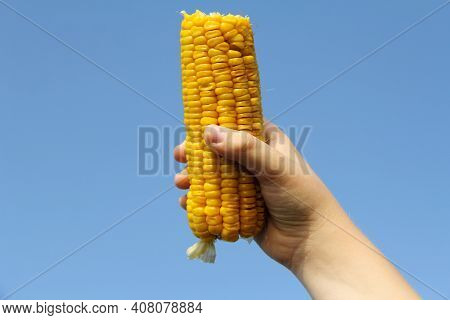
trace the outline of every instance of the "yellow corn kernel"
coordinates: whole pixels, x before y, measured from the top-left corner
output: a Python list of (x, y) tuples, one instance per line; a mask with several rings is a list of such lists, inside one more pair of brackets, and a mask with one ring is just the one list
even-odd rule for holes
[(219, 30), (210, 30), (212, 31), (208, 31), (205, 33), (205, 37), (208, 39), (214, 38), (222, 35), (221, 31)]

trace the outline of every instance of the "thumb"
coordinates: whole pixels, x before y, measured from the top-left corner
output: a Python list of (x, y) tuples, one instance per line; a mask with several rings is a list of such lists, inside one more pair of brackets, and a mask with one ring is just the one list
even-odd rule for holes
[(258, 139), (248, 132), (232, 130), (227, 128), (214, 125), (210, 125), (205, 128), (204, 135), (205, 144), (215, 153), (229, 160), (236, 161), (252, 173), (260, 177), (270, 176), (275, 177), (281, 175), (284, 169), (285, 159), (283, 155), (264, 142)]

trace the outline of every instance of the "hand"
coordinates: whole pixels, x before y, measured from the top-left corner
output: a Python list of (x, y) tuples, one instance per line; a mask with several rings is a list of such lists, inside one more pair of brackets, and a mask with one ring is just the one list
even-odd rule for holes
[[(212, 125), (205, 128), (204, 141), (217, 155), (237, 162), (255, 175), (260, 183), (262, 192), (268, 211), (266, 226), (256, 239), (261, 248), (272, 258), (285, 266), (295, 274), (315, 298), (366, 298), (391, 297), (386, 292), (387, 287), (395, 297), (417, 298), (416, 294), (404, 281), (399, 274), (359, 230), (353, 224), (330, 192), (297, 151), (288, 138), (281, 130), (271, 123), (266, 123), (264, 133), (265, 142), (257, 139), (249, 133), (231, 130), (226, 128)], [(378, 266), (386, 281), (373, 280), (364, 270), (360, 275), (361, 279), (351, 273), (353, 269), (364, 267), (374, 270), (373, 263)], [(190, 188), (185, 169), (175, 179), (175, 184), (180, 188), (185, 189)], [(174, 149), (176, 161), (187, 162), (183, 144)], [(185, 208), (186, 198), (181, 197), (180, 203)], [(355, 264), (355, 252), (359, 262)]]
[[(205, 131), (205, 141), (218, 155), (238, 162), (252, 172), (259, 180), (263, 196), (269, 212), (266, 227), (260, 235), (255, 239), (266, 253), (277, 261), (289, 268), (299, 263), (307, 254), (306, 244), (310, 234), (321, 225), (318, 217), (312, 209), (324, 206), (331, 196), (324, 185), (306, 164), (288, 138), (282, 131), (272, 124), (266, 124), (264, 133), (267, 144), (246, 133), (232, 130), (217, 126), (208, 126)], [(175, 176), (175, 184), (182, 189), (190, 188), (185, 169), (179, 174)], [(175, 157), (177, 161), (186, 162), (184, 143), (175, 149)], [(186, 198), (182, 197), (179, 202), (185, 208)], [(280, 187), (291, 191), (289, 192), (280, 191)]]

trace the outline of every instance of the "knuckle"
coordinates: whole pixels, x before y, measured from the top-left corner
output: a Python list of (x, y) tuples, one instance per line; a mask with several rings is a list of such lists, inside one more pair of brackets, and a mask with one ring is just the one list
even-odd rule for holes
[(241, 150), (244, 152), (250, 152), (254, 150), (256, 145), (256, 141), (254, 137), (250, 134), (246, 132), (241, 132)]

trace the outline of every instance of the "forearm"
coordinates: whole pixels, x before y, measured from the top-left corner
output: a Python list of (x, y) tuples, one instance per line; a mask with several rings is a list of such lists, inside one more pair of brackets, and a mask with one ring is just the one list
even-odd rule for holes
[(292, 266), (294, 274), (299, 278), (314, 299), (416, 299), (420, 298), (403, 278), (397, 270), (352, 222), (338, 204), (334, 203), (326, 214), (321, 215), (318, 219), (320, 226), (317, 231), (312, 233), (307, 245), (306, 255), (296, 264)]

